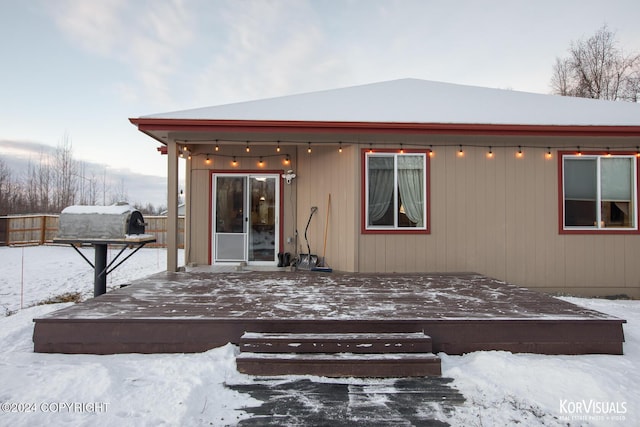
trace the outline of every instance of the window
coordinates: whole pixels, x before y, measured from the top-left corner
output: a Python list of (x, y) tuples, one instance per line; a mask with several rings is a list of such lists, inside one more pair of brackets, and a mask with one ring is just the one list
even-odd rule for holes
[(427, 156), (425, 152), (408, 152), (404, 153), (378, 152), (364, 152), (364, 199), (363, 214), (364, 232), (427, 232), (428, 228), (427, 201)]
[(615, 155), (584, 154), (580, 155), (562, 155), (562, 166), (563, 230), (593, 230), (622, 231), (637, 230), (637, 161), (635, 155)]

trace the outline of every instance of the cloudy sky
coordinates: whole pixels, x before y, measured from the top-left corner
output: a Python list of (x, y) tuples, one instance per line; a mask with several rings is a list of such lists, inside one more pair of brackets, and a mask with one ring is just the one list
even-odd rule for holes
[(551, 70), (556, 57), (565, 55), (571, 41), (590, 36), (605, 23), (616, 32), (624, 50), (640, 51), (639, 0), (434, 1), (426, 0), (90, 0), (0, 0), (0, 140), (13, 143), (0, 145), (5, 155), (20, 150), (22, 142), (55, 145), (68, 133), (77, 158), (150, 175), (165, 176), (166, 162), (155, 152), (156, 142), (140, 133), (127, 121), (129, 117), (408, 77), (542, 93), (548, 93)]

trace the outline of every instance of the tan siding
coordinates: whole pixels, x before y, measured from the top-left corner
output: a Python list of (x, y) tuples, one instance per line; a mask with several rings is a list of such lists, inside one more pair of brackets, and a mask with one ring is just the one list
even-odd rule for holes
[[(312, 154), (307, 153), (306, 147), (300, 147), (296, 172), (298, 216), (297, 214), (298, 248), (300, 253), (307, 253), (304, 232), (312, 206), (318, 207), (318, 211), (312, 218), (308, 233), (312, 253), (321, 256), (325, 253), (327, 265), (337, 270), (350, 271), (355, 270), (355, 238), (359, 232), (357, 216), (360, 210), (359, 199), (359, 167), (354, 167), (360, 152), (353, 146), (343, 146), (343, 152), (339, 153), (336, 146), (312, 146)], [(329, 194), (331, 194), (331, 201), (328, 227), (326, 253), (324, 247), (325, 229), (327, 225), (327, 211)]]
[[(475, 271), (518, 284), (549, 291), (589, 295), (622, 293), (640, 297), (640, 264), (637, 257), (640, 252), (640, 235), (561, 235), (558, 230), (558, 161), (556, 149), (552, 160), (545, 159), (544, 141), (538, 149), (523, 147), (524, 158), (516, 158), (517, 145), (533, 145), (535, 138), (500, 138), (478, 137), (473, 138), (433, 137), (435, 156), (430, 160), (431, 220), (431, 234), (426, 236), (364, 235), (359, 236), (360, 271)], [(569, 151), (579, 145), (586, 151), (591, 147), (615, 146), (614, 141), (565, 139)], [(486, 159), (487, 145), (493, 145), (494, 159)], [(458, 143), (464, 144), (465, 157), (457, 157)], [(549, 145), (558, 146), (557, 140)], [(447, 147), (437, 145), (447, 142)], [(474, 144), (484, 147), (469, 147)]]
[(188, 261), (201, 265), (208, 264), (210, 237), (210, 230), (209, 226), (210, 218), (210, 199), (209, 195), (210, 191), (210, 175), (209, 171), (205, 169), (192, 171), (191, 184), (191, 194), (195, 195), (190, 199), (191, 203), (191, 208), (190, 212), (191, 218), (190, 224), (192, 224), (189, 242), (191, 250), (191, 259)]

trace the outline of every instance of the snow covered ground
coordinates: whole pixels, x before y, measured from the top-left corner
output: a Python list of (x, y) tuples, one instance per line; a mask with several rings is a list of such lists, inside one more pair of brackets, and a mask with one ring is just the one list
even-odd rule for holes
[[(33, 318), (63, 307), (67, 304), (32, 306), (38, 302), (62, 293), (79, 292), (88, 297), (92, 295), (93, 273), (89, 266), (70, 247), (0, 248), (0, 426), (67, 425), (117, 426), (124, 425), (156, 426), (173, 425), (233, 425), (247, 415), (240, 408), (258, 404), (250, 396), (227, 389), (224, 384), (248, 384), (253, 380), (235, 370), (236, 347), (229, 345), (200, 354), (111, 355), (107, 356), (46, 354), (32, 353)], [(625, 355), (550, 356), (501, 352), (478, 352), (460, 356), (442, 355), (443, 376), (454, 378), (453, 384), (465, 397), (467, 401), (452, 414), (440, 415), (453, 426), (532, 425), (559, 425), (636, 426), (640, 424), (640, 301), (611, 301), (594, 299), (564, 298), (570, 302), (626, 319), (625, 332)], [(107, 287), (113, 287), (164, 269), (167, 255), (163, 249), (143, 249), (113, 273)], [(89, 260), (93, 257), (92, 249), (86, 249)], [(360, 385), (364, 380), (352, 380)], [(323, 379), (309, 377), (315, 382)]]

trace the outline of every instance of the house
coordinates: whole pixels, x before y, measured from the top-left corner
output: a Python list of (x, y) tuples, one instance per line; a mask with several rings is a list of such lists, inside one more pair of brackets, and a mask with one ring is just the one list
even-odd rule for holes
[(323, 256), (332, 269), (349, 272), (476, 272), (537, 290), (582, 295), (627, 295), (640, 298), (640, 236), (638, 210), (640, 143), (640, 104), (552, 96), (409, 79), (403, 79), (359, 86), (132, 118), (131, 122), (165, 147), (168, 154), (169, 230), (168, 270), (177, 269), (176, 240), (179, 155), (186, 157), (186, 227), (185, 262), (200, 265), (236, 263), (277, 266), (279, 253), (306, 254), (305, 226), (312, 253)]

